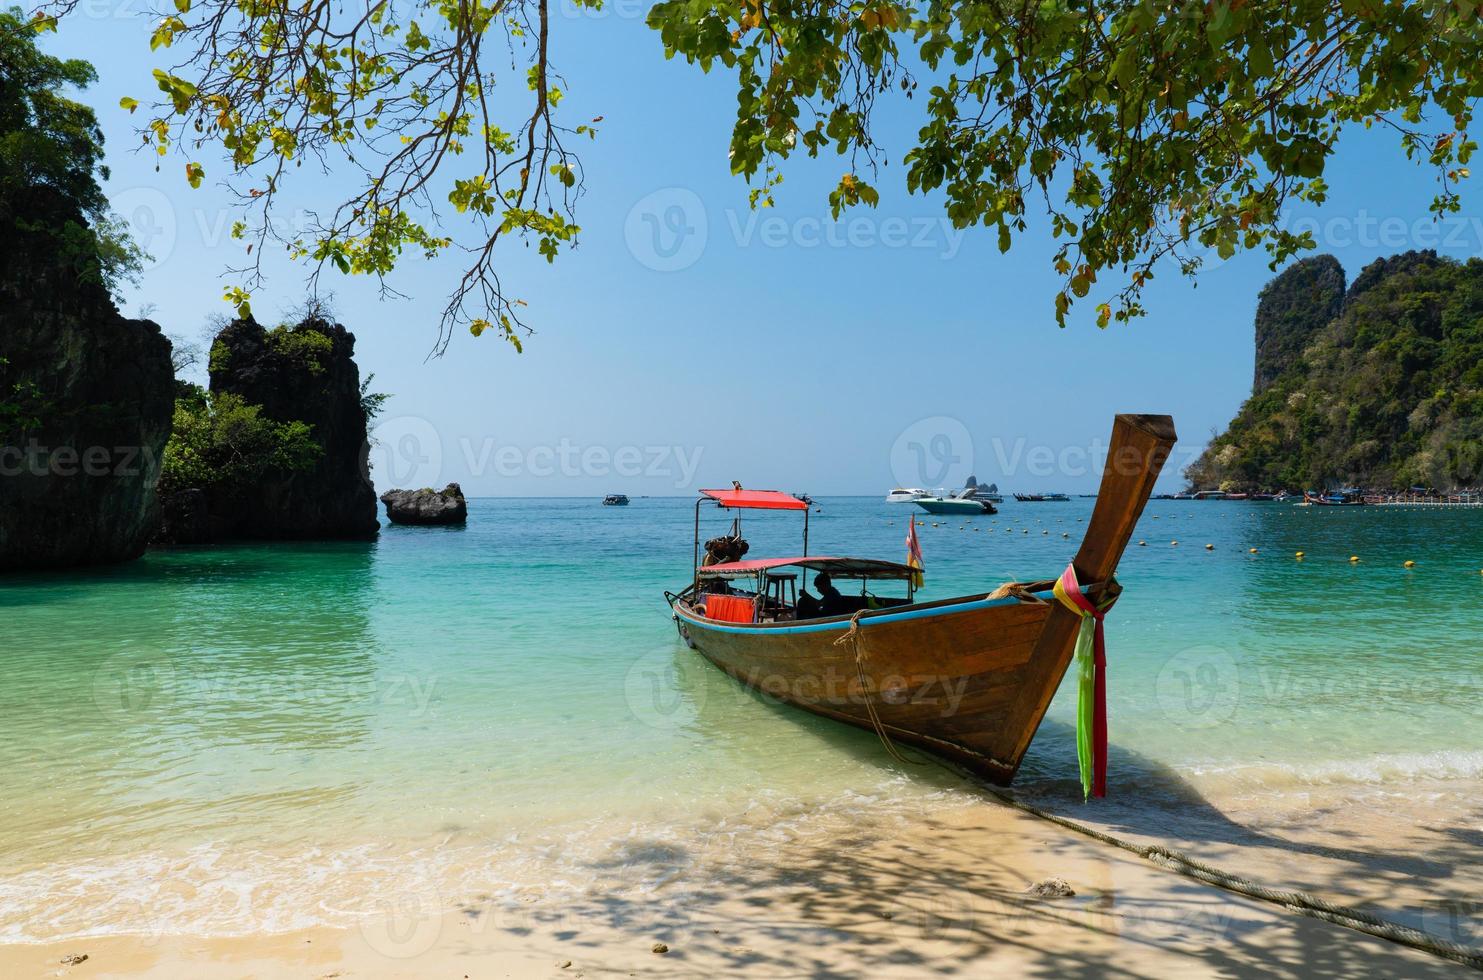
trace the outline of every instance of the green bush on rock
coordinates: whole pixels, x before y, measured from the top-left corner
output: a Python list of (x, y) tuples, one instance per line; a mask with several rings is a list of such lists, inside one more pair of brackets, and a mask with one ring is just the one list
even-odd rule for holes
[(192, 488), (226, 491), (269, 472), (290, 472), (310, 468), (321, 455), (321, 446), (314, 440), (310, 426), (300, 421), (277, 422), (262, 416), (260, 408), (231, 393), (210, 393), (198, 388), (176, 402), (173, 433), (165, 449), (159, 491), (164, 494)]

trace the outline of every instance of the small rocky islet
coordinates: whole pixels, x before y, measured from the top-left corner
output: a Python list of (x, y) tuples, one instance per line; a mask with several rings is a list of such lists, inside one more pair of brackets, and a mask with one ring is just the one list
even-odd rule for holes
[(382, 494), (380, 500), (385, 505), (387, 518), (394, 524), (417, 526), (445, 526), (465, 524), (467, 519), (467, 503), (459, 483), (450, 483), (441, 491), (428, 488), (415, 490), (393, 489)]

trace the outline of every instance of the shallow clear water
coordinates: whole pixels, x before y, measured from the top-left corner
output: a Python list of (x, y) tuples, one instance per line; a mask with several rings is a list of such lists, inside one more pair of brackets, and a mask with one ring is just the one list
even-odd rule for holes
[[(960, 779), (934, 768), (893, 766), (873, 735), (759, 701), (701, 662), (677, 640), (662, 594), (687, 582), (694, 508), (688, 499), (635, 499), (629, 508), (604, 508), (594, 500), (473, 500), (467, 529), (386, 528), (375, 544), (271, 545), (157, 552), (129, 565), (90, 573), (0, 578), (6, 676), (0, 699), (0, 940), (31, 940), (138, 928), (229, 933), (339, 921), (373, 882), (410, 875), (435, 894), (587, 886), (617, 844), (669, 842), (711, 854), (763, 847), (779, 827), (824, 834), (861, 816), (898, 820), (974, 799)], [(1439, 797), (1471, 798), (1483, 775), (1483, 510), (1324, 509), (1265, 503), (1151, 501), (1118, 574), (1128, 591), (1109, 620), (1112, 789), (1125, 806), (1172, 807), (1192, 794), (1251, 812), (1305, 787), (1401, 790), (1423, 783)], [(926, 598), (987, 590), (1006, 580), (1053, 577), (1074, 552), (1093, 500), (1003, 505), (997, 518), (929, 518), (920, 531), (929, 571)], [(824, 499), (810, 526), (814, 552), (900, 557), (909, 509), (870, 498)], [(1073, 690), (1063, 687), (1016, 783), (1040, 799), (1069, 799), (1075, 776)], [(797, 551), (798, 515), (761, 514), (745, 519), (753, 556)], [(725, 528), (724, 512), (704, 509), (706, 537)]]

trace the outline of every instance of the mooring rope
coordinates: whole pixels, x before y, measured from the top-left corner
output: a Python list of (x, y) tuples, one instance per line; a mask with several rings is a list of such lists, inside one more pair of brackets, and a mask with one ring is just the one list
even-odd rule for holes
[(839, 646), (847, 642), (851, 643), (855, 652), (855, 662), (862, 695), (872, 726), (889, 754), (904, 765), (928, 765), (931, 761), (919, 761), (909, 759), (900, 753), (889, 736), (875, 708), (864, 669), (864, 648), (860, 641), (861, 631), (859, 625), (860, 616), (867, 610), (855, 611), (851, 618), (849, 628), (846, 632), (834, 641), (834, 645)]
[(1340, 905), (1301, 891), (1274, 888), (1222, 870), (1160, 845), (1140, 845), (1024, 802), (1010, 794), (988, 786), (981, 787), (1005, 804), (1068, 829), (1135, 854), (1166, 869), (1222, 889), (1281, 906), (1288, 910), (1422, 951), (1479, 970), (1483, 970), (1483, 950), (1465, 946), (1348, 906)]
[[(1354, 908), (1334, 903), (1302, 891), (1274, 888), (1223, 870), (1163, 846), (1138, 844), (1022, 801), (1011, 794), (987, 785), (971, 775), (967, 776), (990, 795), (1009, 806), (1072, 831), (1129, 852), (1177, 874), (1254, 899), (1278, 905), (1291, 912), (1311, 917), (1483, 971), (1483, 950), (1468, 947)], [(893, 743), (876, 711), (864, 671), (864, 652), (859, 621), (864, 609), (853, 614), (848, 630), (833, 642), (837, 646), (852, 643), (862, 693), (873, 728), (890, 755), (900, 763), (921, 766), (934, 765), (963, 776), (964, 770), (928, 754), (921, 760), (907, 759)], [(1018, 583), (1007, 583), (989, 597), (994, 598), (1024, 590)]]

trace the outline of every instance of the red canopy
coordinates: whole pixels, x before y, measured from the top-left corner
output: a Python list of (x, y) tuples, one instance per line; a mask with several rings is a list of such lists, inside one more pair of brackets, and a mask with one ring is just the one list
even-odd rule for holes
[(758, 509), (807, 510), (809, 505), (805, 502), (789, 494), (777, 491), (762, 490), (702, 489), (701, 494), (717, 501), (724, 507)]

